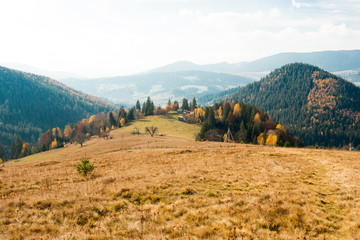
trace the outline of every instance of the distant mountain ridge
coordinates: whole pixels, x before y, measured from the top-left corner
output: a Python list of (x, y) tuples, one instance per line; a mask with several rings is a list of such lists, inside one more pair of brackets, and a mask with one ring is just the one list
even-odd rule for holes
[(254, 81), (252, 79), (244, 77), (229, 74), (221, 73), (198, 71), (179, 71), (175, 72), (156, 72), (126, 76), (80, 80), (75, 80), (69, 79), (61, 81), (69, 86), (82, 91), (108, 100), (116, 104), (121, 103), (131, 105), (135, 104), (136, 100), (145, 101), (148, 96), (152, 98), (156, 104), (166, 105), (169, 99), (181, 101), (184, 97), (189, 99), (196, 98), (209, 94), (214, 93), (238, 86), (243, 86)]
[(33, 143), (37, 142), (39, 135), (51, 127), (63, 127), (68, 123), (72, 123), (94, 114), (104, 111), (114, 110), (116, 107), (109, 103), (95, 97), (79, 92), (64, 85), (50, 78), (14, 70), (3, 67), (0, 67), (0, 141), (4, 144), (8, 146), (18, 133), (24, 141)]
[(287, 64), (297, 62), (305, 63), (318, 66), (331, 72), (343, 71), (347, 70), (360, 69), (360, 50), (343, 50), (339, 51), (324, 51), (300, 53), (296, 52), (291, 52), (281, 53), (258, 59), (250, 62), (230, 63), (225, 62), (214, 64), (200, 65), (187, 61), (180, 61), (154, 69), (148, 72), (170, 72), (194, 70), (206, 71), (225, 72), (223, 73), (239, 74), (249, 72), (264, 72), (273, 70)]
[(325, 146), (342, 146), (350, 143), (354, 146), (360, 145), (360, 89), (353, 84), (337, 76), (311, 65), (298, 63), (289, 64), (275, 70), (261, 80), (248, 85), (229, 95), (224, 98), (226, 100), (237, 100), (252, 104), (261, 108), (273, 117), (288, 127), (290, 131), (302, 138), (306, 144), (311, 145), (319, 144)]

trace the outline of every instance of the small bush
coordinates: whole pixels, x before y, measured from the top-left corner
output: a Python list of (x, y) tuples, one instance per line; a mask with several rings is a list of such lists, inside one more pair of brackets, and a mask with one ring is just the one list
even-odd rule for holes
[(78, 165), (77, 166), (77, 170), (79, 173), (84, 175), (85, 176), (86, 176), (94, 170), (94, 164), (92, 164), (90, 163), (88, 158), (83, 158), (81, 161), (82, 163)]

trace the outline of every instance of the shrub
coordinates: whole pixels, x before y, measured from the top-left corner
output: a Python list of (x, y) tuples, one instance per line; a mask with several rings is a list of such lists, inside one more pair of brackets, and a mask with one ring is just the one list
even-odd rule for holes
[(92, 172), (94, 169), (94, 165), (90, 163), (88, 158), (84, 158), (80, 161), (83, 162), (78, 165), (77, 166), (77, 170), (79, 173), (85, 175), (83, 176), (87, 176), (87, 174)]

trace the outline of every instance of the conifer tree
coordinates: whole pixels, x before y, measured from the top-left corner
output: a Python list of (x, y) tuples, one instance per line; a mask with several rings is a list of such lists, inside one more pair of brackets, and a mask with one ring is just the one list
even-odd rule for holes
[(117, 126), (116, 121), (112, 112), (109, 112), (108, 116), (109, 118), (109, 122), (111, 126), (116, 126), (116, 124)]
[(189, 110), (189, 106), (188, 101), (186, 98), (183, 98), (182, 103), (181, 109), (185, 110)]
[(16, 159), (20, 157), (22, 148), (23, 146), (23, 142), (20, 136), (21, 135), (17, 135), (16, 139), (13, 141), (10, 152), (10, 159)]
[(191, 108), (190, 110), (193, 111), (196, 107), (197, 109), (197, 102), (195, 97), (194, 96), (191, 102), (192, 103)]
[(141, 109), (140, 103), (139, 100), (137, 100), (135, 108), (136, 108), (136, 110), (140, 111)]
[(0, 141), (0, 158), (2, 159), (2, 163), (3, 162), (7, 161), (7, 157), (5, 149)]

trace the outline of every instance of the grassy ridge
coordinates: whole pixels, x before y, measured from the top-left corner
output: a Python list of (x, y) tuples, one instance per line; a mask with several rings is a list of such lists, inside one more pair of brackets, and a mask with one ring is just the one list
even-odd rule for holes
[(159, 130), (159, 134), (163, 134), (163, 135), (182, 138), (190, 140), (195, 140), (195, 136), (200, 130), (201, 126), (196, 124), (190, 124), (183, 122), (177, 120), (178, 115), (174, 112), (170, 112), (170, 113), (164, 116), (149, 116), (132, 123), (129, 125), (115, 131), (124, 132), (132, 132), (135, 127), (139, 129), (141, 133), (145, 133), (145, 127), (150, 126), (156, 126)]

